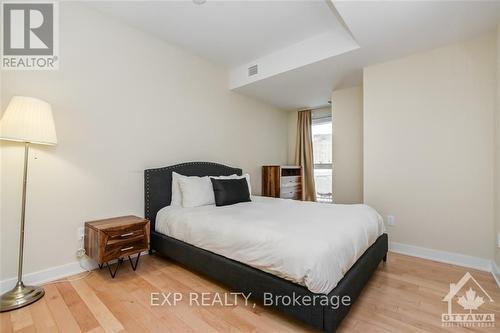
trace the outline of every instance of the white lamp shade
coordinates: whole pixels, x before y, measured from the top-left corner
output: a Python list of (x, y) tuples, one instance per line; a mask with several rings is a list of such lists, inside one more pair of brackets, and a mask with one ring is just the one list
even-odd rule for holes
[(48, 145), (53, 145), (57, 144), (57, 138), (50, 104), (42, 100), (30, 97), (20, 96), (14, 96), (11, 100), (0, 121), (0, 139), (5, 140), (25, 142)]

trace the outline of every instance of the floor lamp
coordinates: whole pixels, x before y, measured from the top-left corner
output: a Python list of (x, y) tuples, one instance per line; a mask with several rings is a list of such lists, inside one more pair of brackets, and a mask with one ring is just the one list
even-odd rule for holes
[(0, 301), (0, 312), (16, 309), (32, 303), (43, 297), (44, 291), (42, 287), (36, 286), (25, 286), (22, 280), (24, 238), (26, 203), (26, 194), (28, 167), (29, 151), (30, 144), (53, 145), (57, 144), (57, 138), (52, 114), (51, 107), (47, 102), (35, 98), (20, 96), (14, 96), (7, 107), (0, 122), (0, 140), (16, 141), (24, 143), (24, 162), (20, 235), (19, 254), (18, 273), (16, 286), (11, 290), (2, 295)]

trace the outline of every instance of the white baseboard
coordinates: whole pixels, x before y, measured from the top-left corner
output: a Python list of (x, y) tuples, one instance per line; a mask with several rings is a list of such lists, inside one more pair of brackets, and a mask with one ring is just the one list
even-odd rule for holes
[(389, 250), (393, 252), (426, 259), (475, 269), (483, 271), (492, 272), (492, 261), (488, 259), (439, 250), (438, 250), (394, 242), (389, 242)]
[[(85, 262), (84, 266), (89, 268), (84, 269), (78, 261), (30, 273), (23, 275), (23, 281), (25, 285), (38, 285), (64, 278), (66, 277), (84, 272), (88, 270), (92, 270), (97, 268), (97, 264), (90, 259), (81, 259)], [(0, 293), (3, 293), (13, 288), (17, 281), (17, 277), (13, 277), (0, 281)], [(142, 256), (149, 253), (145, 251), (141, 253)], [(117, 260), (110, 262), (113, 263)]]
[[(23, 276), (23, 280), (24, 284), (29, 285), (39, 285), (51, 281), (59, 279), (76, 274), (86, 271), (80, 266), (79, 261), (67, 264), (46, 269), (26, 274)], [(17, 281), (17, 277), (10, 278), (0, 281), (0, 288), (1, 294), (13, 288)]]

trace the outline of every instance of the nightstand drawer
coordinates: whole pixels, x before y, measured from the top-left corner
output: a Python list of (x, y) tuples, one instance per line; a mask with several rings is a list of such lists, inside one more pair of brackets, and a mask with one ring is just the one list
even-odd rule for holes
[(111, 240), (115, 241), (123, 240), (127, 240), (136, 238), (139, 236), (144, 236), (145, 232), (144, 227), (144, 225), (134, 225), (127, 228), (113, 229), (109, 229), (104, 231), (108, 238), (108, 242)]
[(147, 243), (147, 240), (146, 235), (143, 231), (139, 231), (132, 234), (133, 235), (128, 235), (125, 237), (115, 237), (114, 239), (108, 238), (108, 239), (105, 244), (105, 254), (110, 249), (133, 243), (140, 241), (143, 241)]
[(137, 253), (148, 249), (147, 238), (143, 238), (136, 241), (131, 242), (127, 242), (109, 243), (106, 246), (103, 261), (107, 261), (115, 259)]

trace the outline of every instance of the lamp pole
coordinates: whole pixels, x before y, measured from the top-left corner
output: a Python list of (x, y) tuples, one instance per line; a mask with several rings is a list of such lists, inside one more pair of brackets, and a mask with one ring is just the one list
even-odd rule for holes
[(22, 198), (21, 225), (20, 230), (19, 258), (18, 267), (18, 276), (16, 286), (11, 290), (1, 296), (0, 301), (0, 312), (2, 312), (16, 309), (32, 303), (43, 297), (45, 292), (42, 287), (36, 286), (25, 286), (22, 280), (23, 259), (24, 245), (24, 237), (27, 190), (27, 186), (28, 164), (30, 143), (25, 141), (24, 150), (24, 164), (23, 175)]
[(22, 279), (23, 262), (24, 242), (25, 217), (26, 211), (26, 203), (27, 181), (28, 160), (29, 156), (29, 142), (25, 142), (24, 153), (24, 164), (23, 175), (22, 198), (21, 223), (19, 249), (18, 278), (17, 281), (18, 286), (23, 284)]

